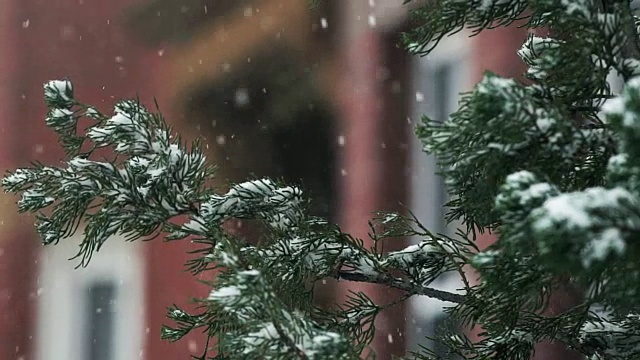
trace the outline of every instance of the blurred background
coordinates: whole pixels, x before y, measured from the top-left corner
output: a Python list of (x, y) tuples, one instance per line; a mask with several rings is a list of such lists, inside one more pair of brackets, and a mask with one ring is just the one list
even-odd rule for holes
[[(152, 110), (156, 99), (169, 124), (187, 140), (202, 139), (210, 161), (219, 165), (218, 184), (222, 191), (227, 184), (256, 176), (280, 177), (303, 186), (313, 200), (312, 212), (332, 219), (346, 231), (365, 239), (373, 210), (412, 210), (432, 231), (453, 234), (455, 224), (448, 227), (442, 220), (447, 196), (433, 158), (424, 155), (412, 132), (423, 113), (441, 121), (457, 107), (458, 93), (469, 90), (487, 68), (505, 76), (519, 77), (525, 69), (515, 54), (527, 35), (521, 28), (491, 30), (471, 38), (463, 31), (444, 40), (432, 56), (410, 57), (399, 44), (400, 34), (411, 27), (410, 8), (399, 0), (326, 0), (311, 9), (308, 0), (1, 0), (0, 11), (0, 171), (28, 165), (34, 161), (55, 165), (65, 159), (53, 133), (46, 128), (42, 84), (52, 79), (69, 78), (74, 84), (76, 98), (110, 114), (117, 99), (137, 97)], [(80, 238), (70, 239), (56, 246), (42, 247), (33, 229), (33, 216), (16, 214), (15, 197), (2, 194), (0, 212), (0, 360), (59, 360), (182, 359), (203, 353), (206, 339), (198, 333), (174, 344), (159, 339), (166, 309), (174, 303), (189, 308), (189, 298), (206, 297), (209, 291), (182, 268), (193, 245), (187, 241), (166, 243), (159, 241), (128, 243), (121, 239), (111, 239), (86, 269), (75, 269), (78, 262), (73, 260)], [(384, 312), (378, 319), (374, 347), (382, 360), (422, 345), (434, 346), (424, 339), (447, 320), (439, 301), (417, 298)], [(318, 301), (330, 303), (345, 297), (347, 289), (367, 292), (375, 301), (388, 302), (399, 294), (381, 286), (327, 282), (319, 293)], [(455, 292), (459, 285), (454, 278), (441, 278), (435, 286)], [(388, 251), (408, 245), (400, 241), (388, 244)], [(542, 348), (539, 359), (550, 359)]]

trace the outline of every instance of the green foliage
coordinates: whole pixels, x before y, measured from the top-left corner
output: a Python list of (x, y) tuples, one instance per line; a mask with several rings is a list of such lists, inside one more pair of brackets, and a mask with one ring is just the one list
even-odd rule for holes
[[(413, 25), (410, 32), (405, 35), (404, 39), (410, 50), (417, 54), (425, 55), (435, 48), (442, 39), (446, 36), (466, 28), (473, 29), (476, 34), (485, 29), (508, 25), (520, 19), (525, 18), (524, 13), (528, 6), (529, 1), (524, 0), (504, 1), (495, 1), (473, 0), (468, 1), (439, 0), (423, 6), (413, 11)], [(405, 0), (405, 5), (416, 0)]]
[[(83, 266), (108, 238), (120, 234), (131, 240), (164, 233), (167, 240), (191, 239), (202, 246), (187, 265), (194, 274), (218, 269), (209, 298), (198, 300), (200, 311), (192, 314), (173, 306), (167, 314), (176, 324), (163, 327), (162, 338), (175, 341), (192, 331), (200, 330), (216, 339), (217, 358), (251, 359), (260, 358), (357, 359), (374, 337), (374, 318), (379, 312), (405, 298), (385, 304), (374, 304), (364, 293), (353, 293), (345, 303), (327, 308), (314, 305), (312, 298), (315, 283), (328, 277), (385, 284), (407, 291), (407, 295), (426, 294), (459, 303), (465, 299), (460, 295), (444, 293), (428, 287), (441, 273), (455, 271), (463, 275), (462, 268), (473, 254), (474, 244), (465, 238), (454, 239), (430, 233), (414, 219), (406, 219), (398, 214), (381, 214), (371, 222), (371, 236), (377, 244), (391, 237), (414, 236), (422, 238), (422, 242), (397, 252), (382, 253), (378, 245), (367, 249), (362, 241), (342, 232), (337, 226), (308, 214), (308, 202), (299, 188), (264, 179), (257, 179), (234, 185), (224, 194), (215, 193), (204, 187), (215, 171), (206, 165), (198, 143), (188, 147), (172, 135), (159, 114), (151, 113), (136, 101), (123, 101), (116, 103), (113, 116), (108, 117), (77, 101), (65, 89), (72, 88), (69, 81), (53, 81), (44, 85), (51, 114), (63, 105), (75, 114), (73, 130), (66, 121), (47, 122), (60, 136), (69, 151), (65, 167), (58, 168), (39, 165), (10, 172), (3, 180), (4, 190), (23, 193), (18, 205), (20, 211), (38, 212), (37, 229), (46, 245), (71, 237), (81, 226), (83, 238), (78, 255)], [(258, 245), (250, 245), (228, 233), (223, 226), (228, 219), (247, 219), (260, 221), (264, 226), (264, 240)], [(110, 161), (96, 161), (95, 149), (111, 146), (114, 156)], [(81, 145), (70, 150), (64, 136), (75, 136)], [(76, 123), (82, 119), (90, 122), (84, 134), (78, 134)], [(177, 221), (186, 215), (186, 221)]]
[[(473, 345), (473, 356), (524, 359), (530, 357), (527, 345), (545, 339), (555, 339), (596, 359), (624, 359), (638, 357), (635, 315), (638, 311), (634, 299), (638, 294), (638, 266), (633, 264), (639, 253), (635, 244), (638, 228), (639, 194), (637, 169), (633, 159), (639, 133), (635, 130), (638, 99), (638, 36), (628, 1), (539, 1), (527, 1), (526, 28), (547, 27), (556, 38), (529, 37), (518, 53), (528, 67), (528, 84), (487, 74), (471, 93), (464, 95), (459, 109), (443, 122), (426, 119), (417, 131), (427, 151), (437, 155), (452, 197), (449, 220), (461, 218), (471, 232), (488, 228), (498, 231), (499, 240), (487, 250), (474, 256), (471, 263), (481, 274), (482, 282), (461, 314), (483, 325), (487, 342)], [(467, 27), (486, 28), (491, 24), (515, 21), (522, 1), (490, 1), (476, 2), (438, 1), (415, 14), (427, 30), (409, 34), (406, 38), (413, 52), (423, 53), (456, 23), (451, 19), (465, 19)], [(585, 290), (584, 302), (569, 312), (553, 317), (541, 317), (551, 294), (569, 286)], [(624, 93), (616, 99), (606, 80), (609, 73), (617, 74), (627, 81)], [(445, 10), (448, 21), (433, 21), (435, 9)], [(484, 306), (484, 314), (473, 313), (476, 306)], [(512, 353), (503, 356), (505, 343)], [(584, 340), (592, 336), (599, 338), (594, 342)], [(448, 344), (457, 350), (465, 346)]]
[(537, 86), (525, 86), (510, 79), (504, 79), (492, 74), (487, 74), (472, 92), (463, 96), (459, 109), (444, 123), (427, 119), (417, 130), (417, 134), (423, 141), (427, 152), (438, 155), (441, 166), (445, 169), (445, 181), (455, 198), (449, 205), (452, 209), (448, 220), (462, 218), (470, 230), (496, 227), (499, 223), (499, 215), (492, 206), (500, 186), (508, 175), (521, 169), (526, 169), (546, 177), (564, 189), (581, 189), (602, 183), (606, 162), (612, 151), (607, 132), (603, 129), (577, 129), (565, 107), (550, 102), (544, 96), (544, 88)]
[[(94, 251), (98, 251), (104, 242), (113, 234), (121, 234), (131, 240), (152, 236), (157, 233), (164, 221), (173, 216), (193, 211), (193, 205), (204, 193), (203, 184), (212, 169), (205, 166), (203, 154), (196, 144), (189, 152), (177, 137), (173, 139), (161, 116), (150, 113), (136, 101), (126, 100), (116, 104), (114, 117), (108, 117), (89, 106), (77, 103), (72, 97), (70, 81), (54, 81), (45, 85), (45, 101), (50, 108), (47, 124), (58, 133), (69, 157), (66, 168), (55, 168), (37, 164), (32, 168), (19, 169), (2, 179), (6, 191), (23, 192), (22, 200), (18, 204), (19, 211), (38, 211), (52, 204), (52, 214), (39, 213), (36, 226), (45, 244), (55, 243), (75, 232), (80, 224), (84, 223), (84, 237), (79, 254), (82, 265), (86, 265)], [(115, 155), (113, 161), (97, 161), (90, 159), (96, 148), (111, 147)], [(77, 121), (82, 117), (92, 122), (84, 136), (76, 135)], [(64, 120), (59, 117), (53, 119), (52, 114), (66, 113)]]
[[(448, 220), (461, 219), (468, 227), (454, 238), (430, 232), (417, 219), (393, 213), (379, 215), (370, 222), (372, 248), (327, 221), (310, 215), (302, 189), (264, 178), (233, 185), (227, 193), (216, 193), (204, 185), (214, 174), (196, 143), (188, 147), (170, 133), (161, 116), (150, 112), (136, 101), (119, 101), (111, 117), (75, 100), (70, 81), (53, 81), (45, 84), (45, 100), (49, 108), (46, 123), (58, 134), (68, 156), (64, 168), (39, 165), (10, 172), (2, 181), (6, 191), (22, 193), (18, 211), (39, 212), (36, 227), (45, 244), (54, 244), (74, 234), (81, 225), (84, 237), (79, 254), (83, 266), (111, 235), (120, 234), (131, 240), (163, 233), (169, 241), (189, 238), (202, 246), (186, 266), (194, 273), (217, 270), (209, 298), (198, 300), (199, 310), (193, 314), (173, 306), (168, 313), (175, 325), (163, 327), (162, 337), (174, 341), (195, 330), (217, 340), (200, 358), (231, 359), (357, 359), (374, 338), (374, 320), (380, 311), (412, 296), (429, 296), (447, 302), (446, 313), (463, 326), (481, 325), (483, 330), (477, 343), (444, 327), (436, 340), (446, 347), (449, 355), (472, 359), (529, 360), (535, 344), (545, 340), (559, 342), (594, 359), (632, 359), (640, 357), (640, 312), (636, 300), (640, 295), (639, 238), (640, 230), (640, 80), (640, 44), (629, 1), (561, 0), (438, 0), (420, 5), (413, 13), (413, 29), (404, 37), (411, 52), (427, 55), (443, 37), (466, 27), (479, 31), (518, 22), (531, 29), (545, 27), (557, 36), (551, 38), (529, 37), (518, 54), (529, 67), (527, 84), (488, 73), (462, 100), (459, 109), (443, 122), (427, 119), (416, 129), (428, 152), (437, 155), (452, 198)], [(381, 284), (404, 291), (403, 297), (378, 305), (363, 293), (352, 293), (344, 303), (322, 308), (312, 302), (316, 282), (329, 278)], [(263, 225), (263, 240), (251, 246), (226, 231), (224, 224), (229, 219), (254, 219)], [(582, 294), (582, 303), (554, 317), (544, 313), (552, 295), (573, 288)], [(457, 274), (464, 285), (456, 295), (429, 287), (443, 273)], [(494, 229), (499, 240), (481, 252), (474, 242), (475, 230)], [(382, 252), (384, 241), (408, 236), (421, 241), (395, 252)], [(606, 79), (611, 72), (620, 75), (626, 82), (624, 93), (614, 95)], [(116, 155), (109, 161), (96, 161), (95, 149), (109, 146)], [(427, 348), (408, 356), (413, 359), (437, 359), (441, 356)], [(481, 277), (477, 285), (468, 280), (465, 267), (472, 265)], [(78, 133), (80, 119), (91, 121), (86, 132)]]

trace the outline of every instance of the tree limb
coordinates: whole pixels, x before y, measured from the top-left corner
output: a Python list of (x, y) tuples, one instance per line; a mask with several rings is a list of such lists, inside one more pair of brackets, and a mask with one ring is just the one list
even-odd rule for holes
[(467, 295), (457, 294), (435, 289), (428, 287), (417, 286), (403, 280), (382, 274), (378, 274), (375, 276), (371, 276), (360, 273), (338, 270), (335, 275), (337, 279), (342, 279), (357, 282), (363, 282), (379, 284), (409, 292), (410, 294), (421, 295), (449, 302), (461, 304), (467, 301)]

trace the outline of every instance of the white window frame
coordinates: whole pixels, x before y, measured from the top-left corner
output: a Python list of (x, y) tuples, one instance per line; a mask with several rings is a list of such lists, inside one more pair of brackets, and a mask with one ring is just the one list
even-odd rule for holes
[[(455, 66), (451, 71), (453, 82), (448, 86), (449, 92), (447, 106), (449, 111), (457, 111), (460, 92), (470, 90), (473, 83), (471, 41), (467, 32), (463, 31), (452, 36), (443, 39), (436, 49), (426, 57), (416, 58), (413, 65), (415, 97), (413, 105), (412, 118), (415, 125), (424, 114), (435, 120), (442, 121), (447, 119), (435, 119), (434, 95), (435, 91), (432, 76), (439, 67), (445, 65)], [(455, 234), (457, 224), (451, 224), (442, 230), (444, 213), (442, 205), (437, 203), (441, 193), (444, 192), (441, 181), (436, 174), (438, 170), (435, 157), (423, 153), (420, 141), (415, 135), (411, 133), (411, 187), (410, 208), (426, 227), (437, 232), (442, 232), (450, 236)], [(432, 335), (432, 329), (425, 329), (423, 325), (434, 327), (428, 322), (435, 321), (444, 313), (442, 308), (448, 304), (439, 300), (421, 296), (410, 298), (408, 310), (409, 314), (406, 326), (407, 344), (409, 350), (418, 350), (417, 345), (430, 346), (425, 339), (425, 335)], [(444, 277), (433, 282), (430, 287), (451, 292), (458, 292), (462, 282), (455, 275)]]
[(92, 257), (88, 267), (75, 269), (79, 260), (68, 260), (77, 253), (80, 236), (61, 241), (59, 245), (50, 245), (42, 251), (40, 274), (38, 281), (37, 353), (36, 360), (83, 360), (88, 351), (85, 342), (86, 330), (87, 293), (90, 286), (97, 282), (106, 281), (113, 282), (116, 287), (116, 299), (112, 309), (114, 313), (112, 354), (114, 359), (136, 359), (141, 357), (144, 345), (145, 321), (145, 307), (144, 264), (139, 244), (125, 241), (122, 237), (110, 238), (99, 252)]
[[(439, 67), (448, 64), (455, 64), (460, 65), (458, 69), (455, 69), (454, 74), (460, 81), (460, 90), (454, 86), (450, 86), (450, 95), (447, 107), (452, 110), (457, 110), (459, 98), (458, 93), (471, 89), (473, 77), (470, 60), (471, 42), (468, 32), (462, 31), (454, 35), (443, 39), (436, 49), (425, 57), (416, 57), (413, 63), (414, 83), (413, 84), (416, 94), (412, 107), (412, 124), (417, 124), (423, 115), (434, 118), (434, 98), (432, 94), (436, 91), (430, 77)], [(434, 205), (434, 194), (442, 189), (434, 188), (438, 183), (436, 174), (438, 170), (435, 158), (424, 153), (419, 139), (412, 132), (410, 136), (411, 156), (411, 184), (412, 194), (410, 204), (412, 210), (430, 229), (439, 226), (442, 215), (441, 209), (439, 204)], [(416, 201), (417, 197), (413, 193), (421, 197), (421, 201)], [(441, 122), (446, 119), (433, 119)], [(448, 228), (452, 230), (456, 226)]]

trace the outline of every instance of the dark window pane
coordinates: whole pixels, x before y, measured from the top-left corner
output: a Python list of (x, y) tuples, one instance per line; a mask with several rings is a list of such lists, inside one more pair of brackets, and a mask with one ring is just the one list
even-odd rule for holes
[[(452, 66), (448, 63), (444, 63), (437, 66), (433, 73), (434, 93), (434, 110), (435, 120), (443, 122), (446, 120), (453, 109), (450, 108), (451, 89), (456, 87), (452, 83), (453, 79), (451, 70)], [(440, 207), (448, 202), (448, 196), (444, 182), (441, 176), (437, 176), (435, 180), (437, 183), (436, 202)], [(443, 212), (442, 216), (437, 216), (438, 222), (435, 230), (440, 233), (446, 233), (447, 224), (444, 218), (444, 213), (446, 210), (442, 208)]]
[(116, 291), (115, 285), (111, 282), (103, 282), (95, 283), (88, 287), (85, 295), (87, 307), (86, 309), (85, 354), (84, 359), (89, 360), (114, 360), (114, 324), (115, 316), (113, 305), (115, 301)]
[(444, 122), (452, 110), (449, 107), (452, 77), (451, 76), (451, 66), (448, 62), (437, 66), (433, 73), (433, 79), (435, 91), (434, 92), (434, 110), (435, 120)]

